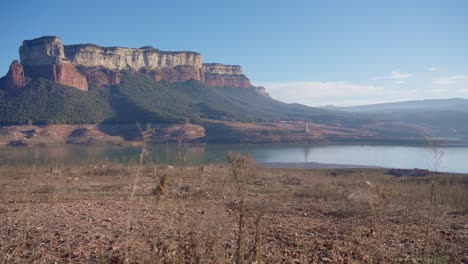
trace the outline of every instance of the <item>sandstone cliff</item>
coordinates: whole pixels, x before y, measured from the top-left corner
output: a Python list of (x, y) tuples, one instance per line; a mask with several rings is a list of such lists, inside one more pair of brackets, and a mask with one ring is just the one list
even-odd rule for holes
[(230, 74), (237, 75), (241, 75), (243, 74), (241, 66), (237, 65), (228, 65), (217, 63), (204, 63), (203, 66), (203, 71), (208, 73), (215, 74), (227, 74), (232, 75)]
[[(249, 80), (243, 73), (241, 66), (216, 63), (203, 63), (201, 54), (189, 51), (171, 52), (158, 50), (152, 47), (133, 48), (111, 47), (102, 47), (92, 44), (64, 45), (59, 37), (53, 36), (46, 36), (31, 40), (25, 40), (20, 48), (20, 54), (21, 64), (15, 68), (17, 76), (24, 65), (25, 75), (32, 77), (41, 77), (86, 91), (89, 86), (103, 87), (120, 83), (123, 70), (148, 76), (157, 81), (181, 82), (192, 79), (200, 81), (212, 86), (230, 86), (242, 88), (253, 88)], [(19, 81), (17, 87), (24, 86), (25, 82)], [(19, 77), (14, 77), (19, 80)]]
[(88, 82), (85, 76), (78, 72), (76, 68), (65, 56), (64, 47), (61, 42), (60, 38), (52, 36), (47, 36), (36, 39), (23, 41), (23, 44), (20, 48), (20, 56), (22, 65), (24, 65), (27, 72), (31, 77), (41, 77), (49, 79), (59, 83), (77, 88), (84, 91), (88, 90)]
[(221, 74), (211, 73), (205, 72), (205, 83), (210, 86), (217, 86), (221, 87), (226, 86), (244, 88), (248, 88), (252, 87), (249, 80), (245, 75), (241, 74), (242, 75), (234, 74)]
[(0, 79), (0, 87), (4, 87), (10, 92), (16, 92), (20, 91), (25, 87), (26, 83), (26, 81), (23, 68), (21, 64), (17, 61), (13, 61), (10, 66), (7, 75)]
[(143, 68), (158, 69), (167, 68), (172, 68), (177, 66), (186, 65), (198, 68), (202, 68), (202, 59), (201, 54), (194, 52), (165, 52), (149, 47), (137, 49), (114, 47), (101, 47), (90, 44), (74, 45), (64, 46), (66, 57), (75, 65), (81, 65), (87, 67), (102, 67), (113, 70), (127, 70), (129, 69), (138, 71)]
[(249, 80), (243, 73), (241, 66), (237, 65), (228, 65), (217, 63), (203, 63), (203, 70), (205, 74), (205, 83), (211, 86), (218, 86), (222, 87), (225, 86), (229, 86), (243, 88), (248, 88), (252, 87)]

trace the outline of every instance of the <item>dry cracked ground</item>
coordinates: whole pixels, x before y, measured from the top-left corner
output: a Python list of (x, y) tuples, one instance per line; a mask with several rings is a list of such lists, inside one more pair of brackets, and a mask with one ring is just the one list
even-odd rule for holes
[(177, 167), (115, 163), (63, 166), (40, 165), (18, 166), (4, 165), (0, 167), (0, 258), (3, 263), (295, 263), (468, 263), (468, 178), (463, 175), (441, 175), (422, 177), (392, 177), (377, 169), (306, 170), (294, 169), (269, 169), (259, 168), (242, 158), (229, 164), (200, 167)]

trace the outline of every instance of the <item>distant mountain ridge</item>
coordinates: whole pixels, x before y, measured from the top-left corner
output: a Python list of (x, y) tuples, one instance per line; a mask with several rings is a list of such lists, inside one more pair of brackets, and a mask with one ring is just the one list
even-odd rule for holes
[(333, 106), (327, 106), (321, 107), (322, 109), (335, 110), (345, 111), (350, 112), (357, 112), (380, 111), (390, 111), (413, 110), (446, 110), (468, 112), (468, 99), (460, 98), (451, 98), (447, 99), (430, 99), (407, 101), (376, 104), (363, 105), (359, 106), (341, 107)]

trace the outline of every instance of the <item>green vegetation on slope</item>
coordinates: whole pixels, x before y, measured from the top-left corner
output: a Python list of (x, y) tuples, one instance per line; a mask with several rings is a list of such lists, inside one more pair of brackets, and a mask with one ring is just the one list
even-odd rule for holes
[(32, 81), (26, 86), (24, 91), (17, 95), (9, 95), (3, 92), (0, 96), (0, 123), (5, 124), (26, 124), (29, 122), (40, 124), (67, 124), (98, 123), (112, 115), (112, 110), (105, 98), (100, 91), (94, 91), (84, 92), (77, 89), (58, 84), (49, 80), (41, 79), (37, 79)]
[(92, 87), (89, 91), (85, 92), (44, 79), (32, 79), (20, 94), (10, 94), (0, 89), (0, 125), (35, 124), (82, 124), (105, 123), (181, 123), (189, 119), (192, 123), (204, 123), (216, 121), (261, 122), (296, 121), (300, 120), (337, 127), (353, 128), (391, 137), (409, 137), (438, 136), (450, 139), (466, 139), (467, 117), (466, 113), (443, 110), (411, 110), (373, 113), (369, 112), (356, 113), (316, 108), (298, 104), (288, 104), (257, 94), (255, 89), (243, 89), (232, 87), (211, 87), (194, 80), (179, 83), (159, 82), (142, 75), (128, 73), (123, 76), (121, 84), (105, 88)]
[(176, 123), (189, 119), (193, 122), (208, 120), (255, 122), (289, 120), (308, 120), (325, 123), (338, 123), (345, 122), (353, 114), (342, 114), (338, 116), (332, 111), (325, 110), (292, 104), (286, 104), (257, 94), (254, 89), (243, 89), (231, 87), (209, 87), (198, 81), (191, 81), (176, 83), (158, 82), (144, 76), (128, 74), (123, 77), (121, 84), (101, 89), (95, 88), (85, 92), (43, 79), (37, 79), (30, 82), (22, 93), (16, 95), (0, 94), (0, 124), (25, 124), (29, 122), (36, 123), (59, 124), (106, 123), (124, 123), (143, 122)]

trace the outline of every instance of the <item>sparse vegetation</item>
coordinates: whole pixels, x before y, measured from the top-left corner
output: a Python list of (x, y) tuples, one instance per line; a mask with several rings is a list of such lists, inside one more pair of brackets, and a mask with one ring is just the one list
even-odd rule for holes
[(230, 164), (231, 168), (231, 174), (234, 179), (237, 186), (238, 206), (239, 217), (238, 224), (238, 231), (236, 244), (236, 250), (235, 263), (240, 264), (244, 263), (244, 249), (245, 245), (244, 239), (245, 233), (244, 229), (246, 213), (246, 200), (249, 190), (249, 183), (253, 182), (256, 176), (257, 172), (252, 160), (247, 156), (230, 152), (227, 155), (227, 159)]
[[(204, 167), (176, 167), (170, 169), (166, 166), (112, 163), (100, 164), (96, 166), (65, 166), (40, 164), (36, 166), (4, 165), (0, 167), (0, 258), (7, 263), (27, 262), (42, 263), (59, 262), (144, 263), (266, 263), (461, 263), (467, 260), (468, 185), (467, 176), (446, 174), (435, 179), (436, 195), (433, 217), (431, 221), (430, 252), (426, 253), (426, 219), (432, 182), (431, 177), (394, 177), (379, 169), (339, 170), (309, 170), (256, 168), (243, 156), (231, 155), (231, 165), (211, 165)], [(141, 167), (140, 179), (135, 183), (135, 172)], [(131, 229), (125, 230), (131, 216)], [(238, 244), (243, 246), (238, 254)]]

